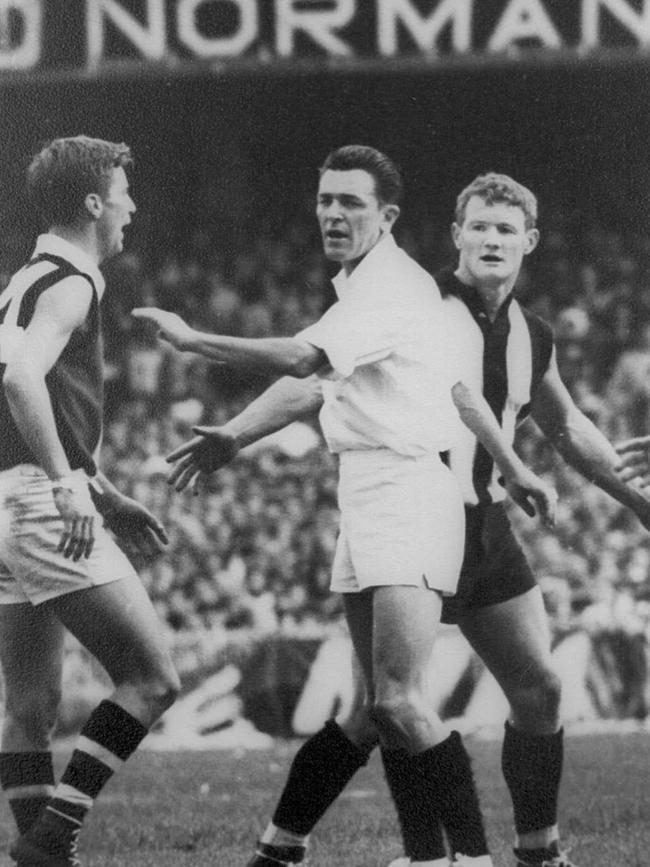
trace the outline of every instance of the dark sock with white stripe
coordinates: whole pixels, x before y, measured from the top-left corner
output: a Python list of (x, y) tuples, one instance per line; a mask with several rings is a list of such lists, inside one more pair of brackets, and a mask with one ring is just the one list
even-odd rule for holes
[(120, 706), (106, 699), (96, 708), (82, 730), (72, 756), (46, 809), (71, 820), (72, 825), (80, 825), (95, 799), (108, 780), (135, 750), (148, 732), (147, 728)]
[(0, 785), (6, 795), (20, 834), (25, 833), (34, 823), (51, 796), (54, 789), (54, 776), (51, 753), (43, 751), (28, 751), (24, 752), (0, 752)]

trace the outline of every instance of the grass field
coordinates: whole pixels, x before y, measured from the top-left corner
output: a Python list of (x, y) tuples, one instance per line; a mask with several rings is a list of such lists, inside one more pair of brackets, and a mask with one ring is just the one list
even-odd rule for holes
[[(85, 867), (244, 867), (255, 839), (267, 819), (297, 743), (279, 743), (271, 750), (236, 752), (137, 753), (119, 776), (110, 782), (86, 824), (79, 846)], [(650, 734), (639, 733), (579, 735), (566, 738), (566, 758), (562, 800), (562, 822), (565, 841), (579, 867), (648, 867), (650, 863)], [(400, 850), (395, 821), (386, 792), (378, 759), (375, 755), (324, 819), (313, 839), (311, 863), (315, 867), (384, 867)], [(500, 771), (500, 743), (468, 738), (467, 745), (473, 757), (496, 867), (511, 865), (511, 818), (509, 802)], [(6, 852), (14, 830), (4, 801), (0, 808), (0, 851)], [(0, 855), (1, 867), (14, 863), (5, 855)]]

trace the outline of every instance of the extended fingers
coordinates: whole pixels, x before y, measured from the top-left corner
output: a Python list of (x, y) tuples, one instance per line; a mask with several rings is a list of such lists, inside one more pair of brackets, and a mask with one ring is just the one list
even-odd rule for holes
[(614, 446), (619, 455), (641, 450), (647, 453), (650, 448), (650, 436), (646, 435), (645, 436), (637, 437), (622, 441)]
[(172, 463), (185, 456), (190, 455), (193, 453), (197, 446), (204, 442), (204, 436), (197, 436), (180, 446), (176, 449), (166, 456), (166, 461)]
[(536, 513), (534, 504), (531, 501), (527, 491), (519, 488), (510, 492), (513, 499), (528, 516), (534, 517)]
[[(180, 492), (189, 486), (200, 471), (200, 469), (194, 461), (192, 460), (185, 465), (180, 472), (176, 473), (173, 484), (176, 491)], [(172, 483), (170, 476), (170, 484)]]
[(95, 543), (94, 530), (94, 516), (79, 516), (66, 523), (57, 548), (57, 552), (62, 552), (65, 558), (71, 558), (76, 562), (82, 557), (89, 558)]
[(189, 454), (180, 459), (170, 472), (168, 479), (168, 484), (174, 486), (183, 473), (187, 470), (187, 468), (195, 463), (195, 459), (193, 454)]

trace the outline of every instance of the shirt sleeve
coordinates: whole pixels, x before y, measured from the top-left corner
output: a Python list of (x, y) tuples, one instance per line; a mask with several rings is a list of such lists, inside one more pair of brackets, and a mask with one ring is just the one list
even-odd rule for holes
[(441, 366), (443, 373), (450, 388), (463, 379), (463, 342), (459, 338), (457, 333), (458, 327), (452, 317), (446, 304), (441, 304), (441, 315), (437, 330), (437, 335), (441, 349)]
[(390, 356), (401, 343), (408, 339), (409, 319), (415, 319), (408, 312), (394, 304), (370, 309), (365, 305), (348, 304), (339, 301), (328, 310), (319, 321), (298, 333), (295, 337), (322, 349), (326, 354), (332, 367), (343, 377), (349, 377), (357, 367), (379, 361)]

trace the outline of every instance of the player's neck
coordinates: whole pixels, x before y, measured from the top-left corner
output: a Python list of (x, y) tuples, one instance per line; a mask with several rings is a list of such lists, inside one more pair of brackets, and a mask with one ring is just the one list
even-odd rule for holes
[(99, 265), (101, 259), (95, 233), (90, 229), (80, 228), (75, 226), (63, 225), (56, 225), (49, 228), (49, 233), (59, 237), (83, 251)]
[(454, 273), (458, 280), (466, 285), (471, 286), (477, 291), (483, 302), (490, 320), (494, 322), (500, 309), (513, 290), (514, 282), (510, 280), (502, 282), (492, 283), (488, 283), (475, 280), (471, 275), (459, 269)]

